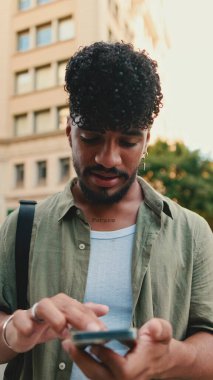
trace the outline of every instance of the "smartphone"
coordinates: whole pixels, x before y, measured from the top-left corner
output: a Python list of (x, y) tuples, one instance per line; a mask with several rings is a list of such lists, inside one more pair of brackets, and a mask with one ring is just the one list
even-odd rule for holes
[(81, 348), (85, 348), (86, 346), (93, 345), (97, 345), (104, 344), (109, 341), (112, 340), (117, 340), (131, 348), (135, 346), (138, 335), (138, 330), (135, 328), (131, 328), (127, 329), (119, 329), (103, 331), (97, 331), (93, 332), (89, 331), (78, 331), (72, 330), (71, 333), (71, 337), (72, 341), (77, 347)]

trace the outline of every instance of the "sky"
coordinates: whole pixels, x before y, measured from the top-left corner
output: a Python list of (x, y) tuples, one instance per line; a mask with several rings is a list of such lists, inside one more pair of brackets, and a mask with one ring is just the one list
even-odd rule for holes
[[(162, 137), (171, 140), (181, 140), (192, 150), (196, 149), (200, 150), (203, 155), (213, 159), (213, 46), (213, 0), (164, 0), (164, 15), (167, 26), (168, 33), (170, 37), (171, 46), (164, 56), (163, 61), (159, 63), (159, 70), (162, 66), (164, 72), (162, 85), (164, 94), (164, 106), (158, 119), (153, 126), (153, 141), (158, 137)], [(160, 0), (150, 0), (155, 2)]]

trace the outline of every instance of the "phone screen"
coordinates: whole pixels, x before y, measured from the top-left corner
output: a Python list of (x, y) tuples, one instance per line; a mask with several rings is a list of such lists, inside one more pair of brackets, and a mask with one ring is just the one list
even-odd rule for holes
[(102, 331), (95, 332), (85, 331), (74, 331), (74, 329), (71, 333), (71, 338), (74, 344), (79, 347), (83, 347), (83, 348), (89, 345), (100, 344), (104, 344), (109, 341), (112, 340), (117, 340), (125, 344), (129, 347), (133, 347), (135, 344), (137, 339), (138, 333), (137, 329), (133, 328), (129, 328), (131, 329), (126, 329)]

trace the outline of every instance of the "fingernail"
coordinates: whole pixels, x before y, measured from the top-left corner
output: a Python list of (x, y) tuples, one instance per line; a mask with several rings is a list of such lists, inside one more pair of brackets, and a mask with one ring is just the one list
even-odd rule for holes
[(102, 305), (104, 310), (107, 312), (109, 311), (109, 306), (105, 305)]
[(87, 326), (86, 330), (91, 331), (100, 331), (100, 327), (97, 323), (93, 322), (90, 322)]

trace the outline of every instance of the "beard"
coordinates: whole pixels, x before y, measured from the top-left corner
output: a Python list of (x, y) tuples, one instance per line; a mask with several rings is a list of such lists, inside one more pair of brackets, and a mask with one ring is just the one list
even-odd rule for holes
[[(84, 169), (83, 173), (81, 173), (80, 169), (77, 163), (73, 159), (73, 164), (78, 177), (79, 185), (82, 192), (85, 197), (88, 201), (88, 202), (97, 204), (101, 205), (110, 205), (114, 203), (117, 203), (125, 196), (135, 179), (137, 174), (137, 168), (130, 177), (126, 172), (118, 170), (119, 169), (113, 168), (107, 169), (99, 165), (88, 167)], [(103, 173), (104, 172), (110, 174), (115, 174), (115, 175), (125, 179), (125, 183), (119, 190), (112, 194), (108, 194), (108, 189), (104, 187), (100, 187), (98, 191), (93, 190), (87, 186), (83, 178), (85, 178), (94, 171), (97, 172), (99, 171)]]

